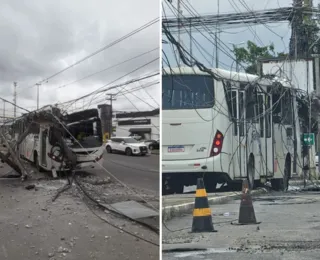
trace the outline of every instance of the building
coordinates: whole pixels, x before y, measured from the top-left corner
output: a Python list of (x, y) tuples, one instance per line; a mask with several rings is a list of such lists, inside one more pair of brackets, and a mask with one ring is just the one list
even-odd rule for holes
[(141, 136), (141, 140), (158, 140), (160, 137), (160, 129), (159, 124), (160, 126), (159, 115), (159, 108), (151, 111), (131, 112), (119, 112), (113, 115), (113, 135), (120, 136)]

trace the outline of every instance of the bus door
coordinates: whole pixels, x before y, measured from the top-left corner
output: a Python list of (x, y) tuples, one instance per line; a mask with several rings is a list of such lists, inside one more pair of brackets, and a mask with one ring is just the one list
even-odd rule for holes
[(260, 176), (271, 177), (273, 176), (273, 150), (272, 127), (272, 119), (271, 112), (272, 114), (271, 108), (272, 110), (271, 103), (271, 95), (263, 93), (258, 93), (257, 100), (257, 109), (258, 125), (260, 138), (259, 149), (260, 159), (258, 164), (260, 168), (256, 169), (260, 172)]
[(265, 94), (265, 117), (264, 115), (265, 123), (265, 145), (266, 163), (265, 165), (266, 169), (266, 173), (267, 177), (272, 177), (274, 174), (274, 163), (273, 142), (273, 136), (272, 125), (273, 127), (272, 120), (272, 95), (270, 94)]
[(41, 140), (40, 146), (40, 150), (41, 158), (39, 158), (40, 165), (47, 166), (47, 144), (48, 134), (48, 130), (46, 129), (42, 131), (41, 136), (40, 142)]
[[(246, 165), (247, 161), (246, 156), (246, 132), (245, 125), (246, 119), (244, 106), (245, 102), (245, 92), (241, 90), (237, 87), (232, 89), (231, 94), (231, 101), (232, 107), (231, 105), (233, 121), (232, 130), (233, 135), (231, 159), (232, 164), (233, 176), (236, 178), (244, 178), (247, 176), (246, 171)], [(238, 84), (237, 82), (232, 84)]]

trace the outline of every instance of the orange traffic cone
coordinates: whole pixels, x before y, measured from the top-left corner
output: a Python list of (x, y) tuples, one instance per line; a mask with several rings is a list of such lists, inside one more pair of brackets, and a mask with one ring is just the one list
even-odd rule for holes
[(197, 232), (217, 232), (214, 229), (212, 221), (211, 210), (209, 206), (208, 199), (205, 187), (204, 188), (204, 183), (202, 178), (197, 179), (197, 188), (196, 193), (195, 204), (193, 212), (193, 216), (192, 231), (190, 231), (194, 233)]
[(231, 224), (242, 225), (258, 224), (262, 223), (256, 221), (255, 213), (252, 201), (252, 197), (249, 188), (248, 181), (244, 179), (242, 189), (242, 194), (240, 206), (239, 216), (238, 223), (233, 223)]

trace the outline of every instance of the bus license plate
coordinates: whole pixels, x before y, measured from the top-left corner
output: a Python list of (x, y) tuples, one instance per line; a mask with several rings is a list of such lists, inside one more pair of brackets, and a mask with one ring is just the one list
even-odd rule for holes
[(184, 152), (185, 150), (184, 146), (169, 146), (168, 148), (168, 152), (171, 153), (173, 153)]

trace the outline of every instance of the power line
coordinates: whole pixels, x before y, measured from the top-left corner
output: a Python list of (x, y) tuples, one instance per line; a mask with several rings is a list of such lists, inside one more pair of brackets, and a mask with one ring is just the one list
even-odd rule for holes
[[(17, 108), (18, 108), (25, 111), (29, 113), (30, 111), (17, 105), (12, 102), (9, 101), (5, 99), (0, 97), (1, 100), (10, 104)], [(16, 112), (16, 110), (14, 110), (14, 115)]]
[(115, 45), (132, 36), (151, 26), (159, 21), (159, 18), (155, 18), (147, 23), (131, 32), (120, 38), (110, 43), (96, 51), (87, 56), (79, 60), (63, 69), (44, 79), (38, 82), (39, 84), (46, 83), (51, 79), (64, 72), (72, 68), (86, 60), (92, 57), (109, 48)]
[(63, 104), (68, 104), (71, 102), (73, 103), (77, 101), (91, 96), (92, 95), (102, 93), (115, 88), (126, 85), (143, 80), (159, 75), (159, 72), (146, 76), (140, 78), (127, 81), (123, 83), (116, 85), (108, 87), (110, 88), (99, 90), (99, 89), (103, 88), (126, 76), (137, 70), (137, 69), (123, 76), (118, 78), (98, 89), (85, 95), (78, 98), (61, 103), (60, 105)]
[(81, 81), (88, 78), (96, 75), (103, 72), (121, 65), (138, 58), (150, 53), (154, 51), (159, 49), (159, 47), (158, 47), (143, 53), (131, 58), (116, 64), (108, 67), (104, 69), (89, 75), (79, 79), (67, 84), (63, 85), (57, 88), (63, 88), (65, 87)]

